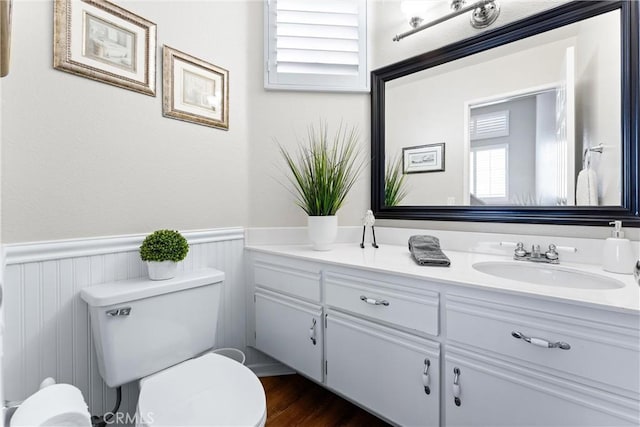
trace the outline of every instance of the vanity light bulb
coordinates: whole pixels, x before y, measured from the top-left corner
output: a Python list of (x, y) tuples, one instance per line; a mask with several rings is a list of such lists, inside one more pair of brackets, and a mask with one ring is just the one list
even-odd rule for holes
[(403, 0), (400, 6), (401, 10), (405, 17), (411, 21), (422, 20), (426, 16), (427, 12), (433, 4), (435, 2), (431, 2), (422, 0)]

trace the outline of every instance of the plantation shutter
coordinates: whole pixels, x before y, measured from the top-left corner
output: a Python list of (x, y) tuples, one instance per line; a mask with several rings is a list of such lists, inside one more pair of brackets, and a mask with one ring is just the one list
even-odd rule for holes
[(276, 89), (330, 91), (368, 91), (366, 27), (366, 0), (267, 0), (265, 7), (265, 88)]
[(477, 140), (508, 136), (509, 134), (509, 111), (507, 110), (483, 114), (479, 114), (471, 117), (470, 126), (470, 140)]

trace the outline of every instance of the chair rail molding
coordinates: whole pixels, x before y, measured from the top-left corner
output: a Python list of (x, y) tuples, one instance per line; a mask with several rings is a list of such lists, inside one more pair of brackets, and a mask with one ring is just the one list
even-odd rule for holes
[[(142, 234), (71, 239), (37, 242), (16, 243), (3, 245), (5, 265), (9, 265), (33, 262), (38, 262), (57, 259), (72, 258), (79, 256), (89, 256), (132, 251), (137, 250), (148, 233)], [(211, 229), (184, 231), (180, 231), (191, 245), (202, 243), (244, 239), (244, 230), (241, 226), (231, 228)]]

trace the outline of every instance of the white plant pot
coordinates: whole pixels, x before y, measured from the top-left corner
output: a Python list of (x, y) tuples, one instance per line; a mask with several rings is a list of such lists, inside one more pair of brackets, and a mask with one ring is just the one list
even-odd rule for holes
[(326, 251), (330, 250), (337, 237), (338, 225), (337, 216), (333, 215), (334, 216), (308, 216), (308, 233), (313, 249), (319, 251)]
[(173, 261), (163, 261), (159, 262), (153, 261), (147, 261), (149, 279), (154, 280), (165, 280), (170, 279), (176, 276), (177, 268), (177, 263)]

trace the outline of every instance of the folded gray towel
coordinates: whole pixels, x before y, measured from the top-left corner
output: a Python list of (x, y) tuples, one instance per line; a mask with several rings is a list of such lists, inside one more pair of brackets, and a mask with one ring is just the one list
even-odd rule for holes
[(439, 240), (437, 237), (425, 235), (414, 235), (409, 238), (408, 246), (412, 256), (419, 265), (438, 266), (442, 266), (446, 267), (450, 266), (450, 259), (441, 251)]

